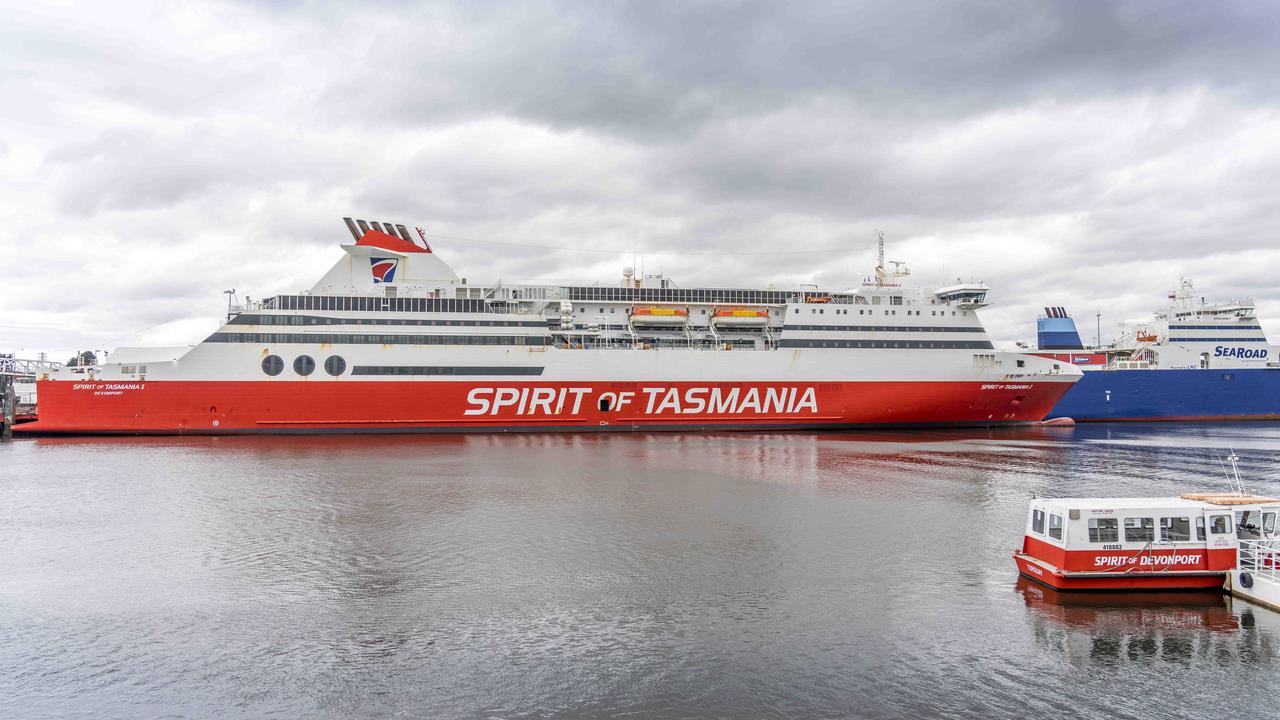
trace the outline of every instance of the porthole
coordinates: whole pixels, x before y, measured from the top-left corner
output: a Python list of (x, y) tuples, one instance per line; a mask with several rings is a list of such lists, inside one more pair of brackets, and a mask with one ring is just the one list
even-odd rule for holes
[(269, 355), (262, 360), (261, 366), (264, 373), (270, 376), (277, 376), (283, 371), (284, 363), (282, 359), (276, 355)]
[(332, 376), (338, 376), (345, 372), (347, 365), (345, 359), (340, 356), (334, 355), (326, 358), (324, 365), (326, 372)]
[(298, 357), (294, 360), (293, 367), (295, 373), (301, 376), (307, 376), (313, 373), (315, 369), (315, 363), (314, 359), (307, 355), (303, 355)]

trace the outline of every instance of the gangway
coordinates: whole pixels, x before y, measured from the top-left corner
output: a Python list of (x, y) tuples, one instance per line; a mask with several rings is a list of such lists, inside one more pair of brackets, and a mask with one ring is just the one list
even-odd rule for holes
[(16, 395), (15, 382), (18, 378), (37, 377), (41, 374), (62, 369), (62, 363), (45, 360), (33, 360), (16, 358), (11, 354), (0, 354), (0, 438), (11, 439), (13, 426), (16, 422)]

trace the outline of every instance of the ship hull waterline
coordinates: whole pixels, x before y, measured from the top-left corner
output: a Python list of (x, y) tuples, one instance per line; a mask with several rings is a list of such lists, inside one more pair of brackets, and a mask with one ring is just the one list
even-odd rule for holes
[(1227, 572), (1221, 571), (1105, 573), (1101, 572), (1063, 572), (1039, 562), (1033, 557), (1017, 552), (1014, 557), (1020, 575), (1041, 585), (1060, 591), (1089, 592), (1161, 592), (1184, 591), (1221, 591)]
[(1040, 381), (1006, 384), (971, 381), (858, 381), (802, 383), (572, 382), (410, 381), (198, 381), (176, 380), (121, 382), (40, 381), (39, 419), (14, 429), (25, 434), (131, 435), (353, 433), (399, 433), (701, 431), (821, 430), (929, 427), (978, 427), (1039, 423), (1072, 383), (1060, 381)]
[(1280, 368), (1227, 369), (1094, 370), (1086, 372), (1048, 414), (1048, 418), (1069, 417), (1078, 422), (1182, 422), (1280, 420)]

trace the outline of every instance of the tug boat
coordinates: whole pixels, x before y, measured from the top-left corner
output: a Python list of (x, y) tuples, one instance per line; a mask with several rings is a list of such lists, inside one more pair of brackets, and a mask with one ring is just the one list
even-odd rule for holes
[(1128, 591), (1220, 589), (1237, 563), (1241, 543), (1278, 539), (1276, 521), (1280, 511), (1280, 499), (1241, 493), (1190, 493), (1174, 498), (1042, 498), (1031, 501), (1022, 546), (1013, 556), (1020, 575), (1058, 590), (1099, 590)]

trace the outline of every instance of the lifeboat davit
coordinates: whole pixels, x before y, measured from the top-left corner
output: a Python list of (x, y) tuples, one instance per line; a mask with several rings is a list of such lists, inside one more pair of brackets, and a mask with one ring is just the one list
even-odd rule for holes
[(712, 320), (717, 327), (762, 327), (767, 325), (769, 321), (769, 315), (767, 310), (755, 308), (727, 307), (725, 308), (717, 308), (714, 312)]
[(630, 321), (633, 325), (674, 327), (683, 326), (688, 323), (689, 315), (688, 309), (683, 307), (657, 306), (639, 306), (634, 308), (630, 316)]

